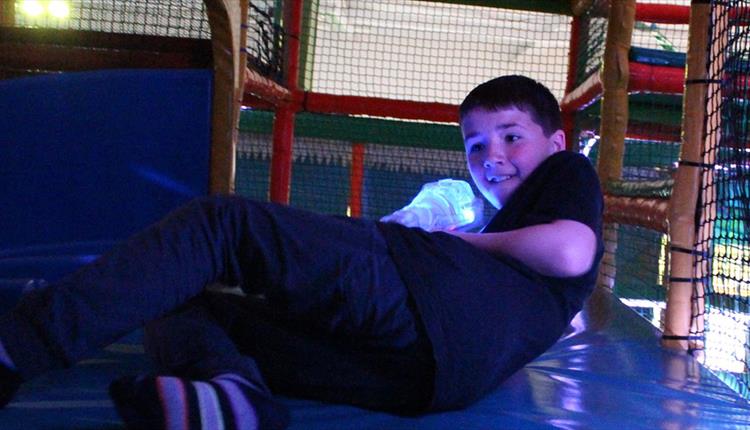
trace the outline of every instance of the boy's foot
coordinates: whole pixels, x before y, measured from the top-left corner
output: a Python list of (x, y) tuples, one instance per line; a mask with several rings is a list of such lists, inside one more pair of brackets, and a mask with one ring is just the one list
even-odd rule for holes
[(286, 427), (289, 419), (287, 410), (276, 401), (263, 393), (245, 379), (235, 374), (223, 374), (206, 381), (198, 381), (169, 376), (155, 376), (125, 377), (112, 382), (109, 389), (110, 394), (120, 415), (129, 429), (167, 429), (171, 430), (218, 429), (231, 430), (282, 429)]
[(20, 386), (21, 380), (20, 376), (16, 370), (13, 361), (7, 353), (1, 342), (0, 343), (0, 408), (4, 407), (11, 399)]

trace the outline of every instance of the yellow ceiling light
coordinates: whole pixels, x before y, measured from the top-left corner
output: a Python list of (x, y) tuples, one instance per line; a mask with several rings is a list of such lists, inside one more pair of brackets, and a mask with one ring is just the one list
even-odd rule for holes
[(38, 17), (44, 13), (44, 7), (42, 3), (38, 0), (23, 0), (20, 5), (20, 10), (26, 15), (30, 17)]
[(70, 13), (70, 9), (68, 3), (62, 0), (51, 0), (48, 6), (48, 11), (51, 16), (58, 19), (63, 19), (68, 17)]

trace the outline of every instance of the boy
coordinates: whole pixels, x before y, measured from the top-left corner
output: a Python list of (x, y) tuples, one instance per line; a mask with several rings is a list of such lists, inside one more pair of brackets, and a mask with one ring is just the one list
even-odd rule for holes
[[(109, 390), (124, 421), (132, 428), (284, 428), (288, 422), (287, 410), (270, 395), (271, 391), (405, 414), (461, 408), (481, 397), (556, 341), (592, 289), (603, 247), (600, 239), (602, 200), (595, 173), (587, 159), (566, 151), (557, 102), (543, 85), (522, 76), (503, 76), (476, 87), (460, 107), (460, 120), (471, 177), (487, 200), (500, 210), (481, 233), (428, 232), (395, 224), (313, 214), (278, 205), (257, 203), (234, 197), (212, 197), (194, 201), (59, 283), (25, 296), (18, 306), (0, 320), (0, 405), (8, 402), (21, 381), (52, 368), (70, 365), (135, 328), (146, 324), (146, 349), (156, 362), (156, 374), (121, 378)], [(208, 294), (205, 285), (214, 282), (240, 286), (246, 297)]]

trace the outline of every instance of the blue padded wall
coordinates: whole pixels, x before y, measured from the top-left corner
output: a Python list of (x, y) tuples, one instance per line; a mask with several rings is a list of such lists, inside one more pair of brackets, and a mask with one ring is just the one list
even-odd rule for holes
[(64, 74), (0, 81), (0, 199), (3, 215), (0, 219), (0, 250), (33, 245), (122, 238), (156, 219), (166, 211), (194, 196), (207, 193), (210, 131), (211, 75), (209, 70), (118, 70)]
[(0, 278), (40, 275), (13, 272), (9, 259), (34, 256), (81, 255), (92, 251), (76, 244), (92, 243), (94, 253), (144, 227), (191, 198), (208, 192), (212, 79), (211, 70), (114, 70), (57, 74), (0, 81), (0, 225)]

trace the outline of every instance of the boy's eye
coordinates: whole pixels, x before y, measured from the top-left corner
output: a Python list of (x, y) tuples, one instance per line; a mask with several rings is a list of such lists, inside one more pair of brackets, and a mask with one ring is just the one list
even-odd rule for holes
[(520, 136), (516, 135), (506, 135), (505, 137), (505, 141), (509, 143), (512, 143), (520, 139)]
[(474, 153), (482, 151), (484, 147), (484, 145), (479, 143), (476, 143), (469, 146), (469, 153)]

